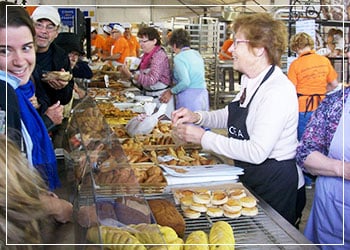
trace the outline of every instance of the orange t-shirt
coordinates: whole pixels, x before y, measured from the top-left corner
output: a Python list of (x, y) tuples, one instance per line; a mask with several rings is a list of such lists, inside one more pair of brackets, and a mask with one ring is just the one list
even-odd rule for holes
[(114, 42), (114, 40), (111, 36), (107, 36), (105, 39), (105, 42), (104, 42), (102, 50), (103, 50), (103, 55), (106, 56), (110, 56), (111, 54), (111, 48)]
[(219, 55), (219, 59), (222, 60), (231, 60), (232, 58), (232, 53), (227, 50), (231, 47), (231, 46), (233, 43), (233, 39), (227, 39), (223, 44), (221, 48), (221, 51), (229, 55), (230, 57), (231, 58), (227, 58), (225, 57), (220, 54)]
[(103, 47), (104, 41), (105, 43), (105, 39), (102, 35), (98, 34), (94, 37), (96, 38), (91, 40), (91, 45), (96, 47), (97, 48), (102, 49)]
[(327, 84), (337, 79), (337, 73), (333, 67), (329, 59), (323, 56), (316, 54), (314, 50), (302, 54), (290, 64), (288, 72), (288, 77), (293, 83), (296, 87), (296, 90), (299, 95), (299, 112), (305, 112), (308, 99), (312, 98), (310, 95), (318, 94), (321, 98), (317, 100), (318, 97), (313, 97), (313, 101), (313, 105), (309, 107), (307, 111), (313, 111), (317, 108), (319, 101), (325, 97)]
[(128, 43), (129, 49), (129, 56), (132, 57), (137, 57), (137, 52), (140, 48), (140, 45), (136, 37), (132, 35), (131, 35), (130, 39), (126, 39)]
[(119, 52), (120, 56), (118, 60), (115, 60), (120, 63), (124, 63), (126, 57), (129, 56), (129, 46), (127, 40), (122, 36), (121, 36), (114, 42), (112, 50), (112, 55), (118, 54)]

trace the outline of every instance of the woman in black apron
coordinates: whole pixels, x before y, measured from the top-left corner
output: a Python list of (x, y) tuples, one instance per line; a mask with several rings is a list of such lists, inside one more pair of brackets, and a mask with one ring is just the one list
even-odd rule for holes
[[(283, 23), (275, 20), (267, 13), (260, 13), (247, 16), (241, 16), (236, 19), (234, 24), (235, 36), (234, 43), (232, 47), (234, 69), (243, 73), (241, 80), (242, 89), (233, 102), (223, 109), (209, 112), (192, 112), (186, 109), (180, 109), (173, 112), (172, 117), (173, 124), (177, 127), (178, 136), (188, 142), (201, 144), (203, 148), (234, 159), (235, 165), (244, 168), (244, 174), (239, 179), (256, 194), (264, 200), (287, 220), (294, 225), (296, 218), (296, 204), (298, 180), (298, 174), (295, 159), (297, 141), (298, 105), (296, 92), (293, 85), (279, 67), (281, 55), (287, 46), (287, 32)], [(187, 123), (192, 123), (211, 128), (228, 128), (228, 138)]]

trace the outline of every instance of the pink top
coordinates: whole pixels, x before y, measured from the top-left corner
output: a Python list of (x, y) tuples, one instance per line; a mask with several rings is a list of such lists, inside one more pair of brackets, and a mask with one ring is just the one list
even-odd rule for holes
[(170, 85), (171, 83), (171, 74), (170, 70), (169, 61), (166, 52), (161, 47), (161, 49), (154, 53), (150, 61), (150, 63), (149, 68), (148, 68), (144, 70), (140, 70), (140, 74), (138, 80), (138, 81), (142, 86), (146, 87), (151, 86), (157, 83), (161, 82), (166, 85)]

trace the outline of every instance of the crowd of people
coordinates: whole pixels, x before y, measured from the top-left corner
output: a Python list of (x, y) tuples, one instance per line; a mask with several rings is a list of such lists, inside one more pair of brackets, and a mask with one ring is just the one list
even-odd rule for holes
[[(234, 37), (229, 38), (220, 55), (233, 62), (233, 68), (242, 74), (240, 81), (241, 89), (231, 103), (219, 110), (210, 110), (208, 92), (206, 87), (204, 61), (199, 52), (191, 48), (190, 34), (184, 29), (176, 29), (170, 32), (166, 42), (174, 54), (172, 65), (164, 48), (158, 30), (153, 27), (141, 27), (135, 36), (131, 34), (132, 25), (116, 23), (102, 26), (103, 34), (98, 34), (96, 27), (91, 28), (92, 54), (104, 62), (110, 62), (145, 95), (152, 96), (157, 104), (167, 103), (166, 115), (170, 118), (181, 140), (201, 145), (202, 148), (234, 160), (234, 164), (244, 169), (244, 173), (239, 180), (265, 201), (289, 222), (297, 227), (305, 204), (304, 172), (316, 177), (316, 189), (312, 207), (304, 235), (315, 244), (350, 248), (349, 232), (350, 201), (345, 192), (350, 188), (350, 147), (348, 130), (350, 107), (349, 88), (338, 88), (337, 74), (327, 58), (316, 54), (312, 38), (305, 33), (298, 33), (288, 41), (286, 25), (266, 13), (237, 16), (233, 25)], [(7, 173), (1, 168), (0, 177), (9, 181), (0, 185), (2, 220), (7, 209), (10, 232), (7, 236), (10, 242), (21, 243), (42, 243), (40, 224), (43, 219), (53, 217), (56, 221), (64, 223), (72, 220), (72, 203), (56, 196), (54, 191), (60, 187), (60, 183), (54, 149), (49, 133), (53, 134), (64, 120), (63, 111), (64, 105), (71, 103), (75, 90), (81, 97), (85, 94), (73, 80), (45, 79), (45, 73), (52, 71), (70, 72), (74, 77), (90, 79), (93, 74), (87, 63), (79, 59), (84, 53), (80, 37), (72, 33), (59, 32), (61, 21), (57, 8), (45, 5), (37, 7), (31, 15), (23, 7), (2, 1), (0, 7), (0, 109), (7, 110), (6, 123), (6, 136), (0, 136), (0, 146), (7, 149)], [(299, 56), (290, 66), (287, 75), (281, 70), (281, 57), (288, 46)], [(140, 57), (140, 64), (136, 70), (129, 68), (125, 61), (126, 57)], [(227, 135), (215, 133), (212, 128), (226, 129)], [(0, 153), (0, 163), (5, 166), (5, 153)], [(1, 241), (6, 237), (5, 227), (1, 227)], [(7, 206), (4, 202), (7, 190), (10, 195)], [(24, 206), (17, 206), (18, 200), (23, 200)]]

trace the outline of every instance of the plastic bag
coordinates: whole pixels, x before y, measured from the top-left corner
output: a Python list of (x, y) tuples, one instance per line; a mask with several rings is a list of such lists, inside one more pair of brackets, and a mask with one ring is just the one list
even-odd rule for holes
[(127, 123), (126, 128), (127, 132), (129, 136), (134, 137), (136, 135), (145, 135), (150, 133), (157, 124), (158, 122), (158, 118), (165, 114), (166, 110), (167, 104), (162, 104), (159, 108), (157, 112), (151, 115), (143, 114), (133, 118)]

